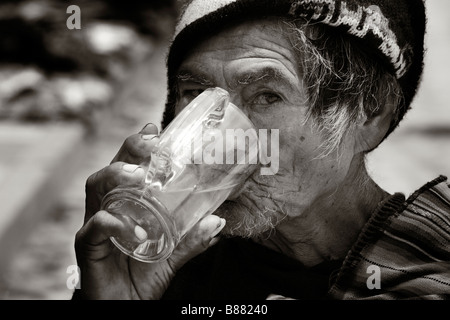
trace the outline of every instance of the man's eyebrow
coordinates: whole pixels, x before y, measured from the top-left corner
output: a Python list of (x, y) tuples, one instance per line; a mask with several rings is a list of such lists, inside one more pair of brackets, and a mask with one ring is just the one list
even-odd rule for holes
[(258, 82), (265, 81), (269, 81), (284, 82), (294, 87), (296, 86), (294, 82), (290, 79), (277, 68), (269, 67), (266, 67), (259, 69), (237, 74), (233, 78), (233, 84), (237, 86), (240, 85), (249, 85)]
[(200, 84), (206, 86), (213, 86), (214, 84), (213, 82), (209, 80), (206, 76), (197, 73), (193, 73), (189, 71), (185, 71), (181, 70), (183, 71), (178, 72), (176, 76), (177, 80), (183, 82), (192, 82)]
[[(267, 66), (255, 70), (255, 69), (245, 72), (240, 72), (234, 75), (231, 80), (232, 82), (231, 86), (235, 88), (241, 85), (248, 85), (259, 82), (264, 81), (270, 81), (283, 82), (295, 88), (297, 85), (294, 81), (285, 75), (282, 71), (277, 68)], [(193, 72), (189, 70), (181, 70), (176, 74), (176, 79), (180, 82), (193, 82), (201, 85), (210, 87), (215, 86), (215, 83), (202, 73), (198, 72)]]

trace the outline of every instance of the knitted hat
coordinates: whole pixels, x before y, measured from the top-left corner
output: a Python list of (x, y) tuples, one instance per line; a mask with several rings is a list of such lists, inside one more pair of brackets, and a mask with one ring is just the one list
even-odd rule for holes
[[(186, 54), (194, 45), (202, 40), (212, 36), (225, 26), (237, 22), (251, 19), (275, 16), (290, 18), (302, 18), (308, 21), (320, 23), (337, 28), (365, 42), (368, 48), (372, 48), (385, 63), (388, 68), (398, 79), (404, 95), (404, 103), (399, 113), (399, 122), (409, 108), (418, 88), (423, 68), (425, 23), (426, 23), (425, 8), (423, 0), (188, 0), (176, 28), (173, 40), (167, 60), (168, 76), (168, 96), (162, 124), (163, 128), (173, 119), (176, 94), (175, 89), (175, 74)], [(392, 124), (388, 134), (397, 126), (398, 122)]]

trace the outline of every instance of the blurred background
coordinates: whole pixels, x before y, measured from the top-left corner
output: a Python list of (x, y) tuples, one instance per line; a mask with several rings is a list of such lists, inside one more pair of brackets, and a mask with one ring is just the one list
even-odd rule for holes
[[(75, 234), (83, 223), (84, 207), (84, 184), (89, 175), (109, 164), (126, 137), (137, 132), (148, 122), (160, 124), (166, 93), (165, 54), (179, 9), (175, 0), (128, 1), (110, 0), (80, 1), (32, 0), (2, 0), (0, 4), (0, 204), (0, 299), (70, 299), (72, 291), (66, 286), (74, 270), (69, 267), (76, 264), (73, 246)], [(412, 108), (399, 128), (377, 149), (367, 159), (370, 172), (376, 181), (389, 192), (402, 192), (408, 195), (440, 174), (450, 175), (450, 108), (447, 97), (450, 87), (450, 23), (447, 14), (450, 10), (450, 2), (446, 0), (427, 0), (429, 25), (426, 41), (428, 49), (422, 86)], [(66, 12), (68, 5), (76, 4), (81, 10), (81, 29), (68, 29), (66, 22), (74, 12)]]

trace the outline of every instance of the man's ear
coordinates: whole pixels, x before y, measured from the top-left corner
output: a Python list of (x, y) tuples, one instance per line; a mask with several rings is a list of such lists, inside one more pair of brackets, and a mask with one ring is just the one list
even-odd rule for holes
[(379, 143), (381, 143), (387, 132), (393, 119), (395, 113), (396, 105), (388, 100), (386, 104), (380, 107), (378, 112), (370, 116), (365, 116), (358, 122), (355, 133), (356, 134), (355, 149), (355, 153), (366, 152), (372, 150), (377, 147)]

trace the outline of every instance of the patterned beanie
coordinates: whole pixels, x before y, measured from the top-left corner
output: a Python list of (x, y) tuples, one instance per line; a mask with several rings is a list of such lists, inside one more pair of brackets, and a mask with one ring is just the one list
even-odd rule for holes
[(425, 8), (423, 0), (187, 0), (177, 25), (167, 59), (168, 85), (168, 95), (162, 125), (163, 129), (174, 117), (174, 111), (176, 99), (175, 75), (187, 52), (203, 39), (210, 37), (219, 31), (222, 27), (231, 23), (266, 17), (276, 16), (290, 18), (302, 18), (310, 22), (320, 23), (337, 28), (363, 41), (368, 48), (372, 48), (385, 63), (389, 70), (396, 76), (402, 89), (404, 101), (399, 112), (398, 122), (392, 124), (388, 134), (392, 132), (409, 108), (418, 88), (423, 68), (425, 27), (426, 21)]

